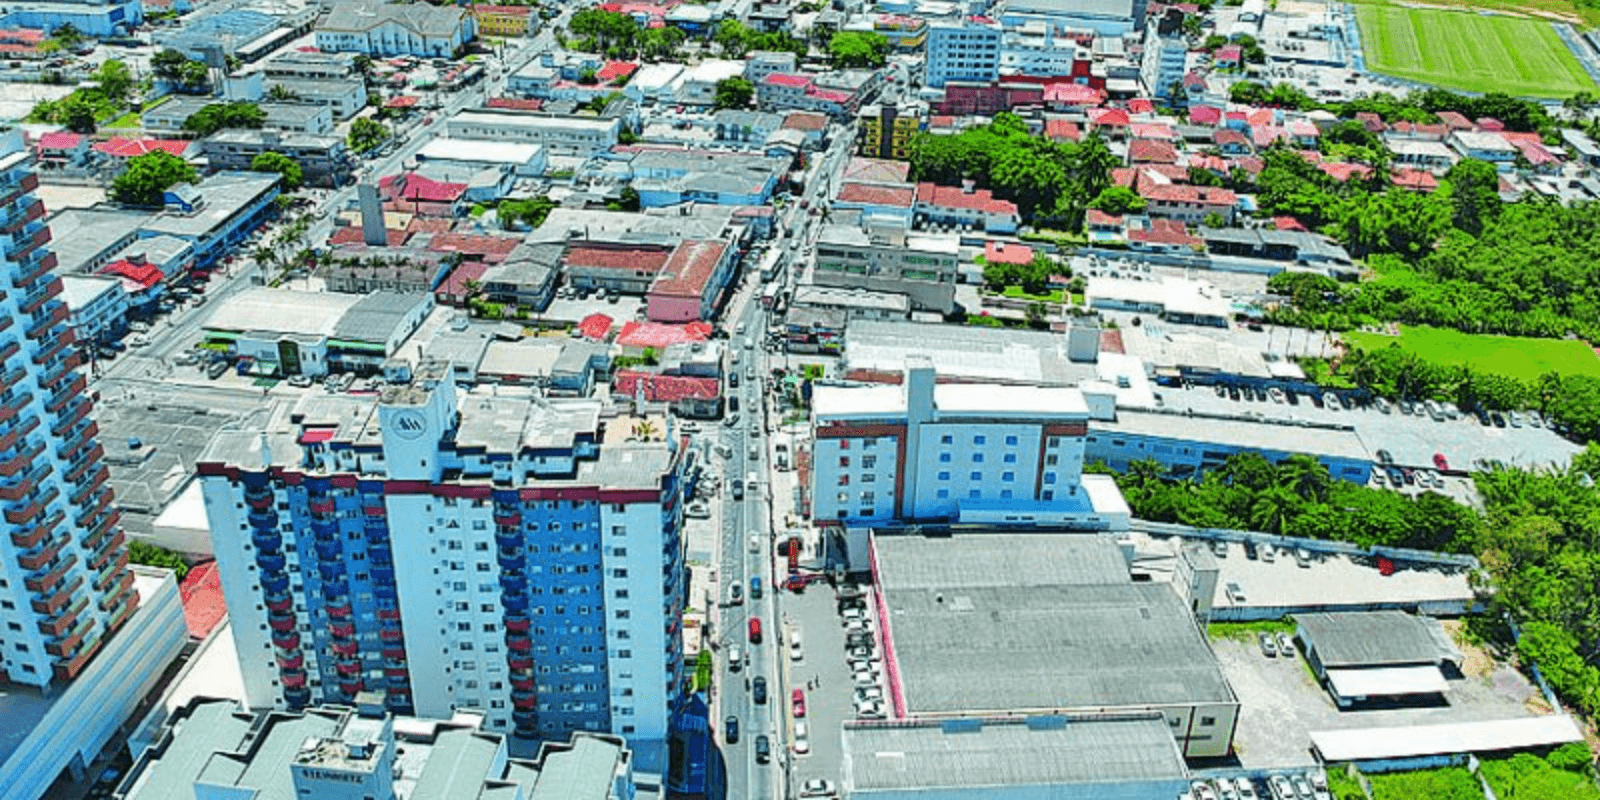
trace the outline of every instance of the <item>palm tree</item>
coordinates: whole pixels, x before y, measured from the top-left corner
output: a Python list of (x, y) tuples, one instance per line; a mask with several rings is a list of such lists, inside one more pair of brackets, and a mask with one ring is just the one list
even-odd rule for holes
[(1279, 485), (1289, 489), (1302, 499), (1311, 502), (1320, 502), (1325, 500), (1333, 481), (1325, 466), (1311, 456), (1304, 454), (1294, 454), (1278, 464)]
[(1252, 529), (1273, 534), (1281, 534), (1287, 520), (1297, 512), (1300, 501), (1291, 491), (1281, 486), (1275, 486), (1259, 494), (1249, 509), (1249, 521)]
[(633, 434), (640, 439), (648, 441), (657, 433), (653, 420), (645, 419), (634, 424), (632, 428)]

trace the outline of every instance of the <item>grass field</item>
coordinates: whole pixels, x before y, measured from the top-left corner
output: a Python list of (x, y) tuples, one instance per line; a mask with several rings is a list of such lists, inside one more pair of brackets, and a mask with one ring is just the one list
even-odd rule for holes
[(1566, 98), (1581, 90), (1594, 91), (1597, 87), (1546, 20), (1367, 4), (1356, 7), (1367, 68), (1375, 72), (1456, 89), (1479, 92), (1499, 91), (1519, 96)]
[(1469, 364), (1480, 372), (1500, 374), (1531, 382), (1546, 372), (1554, 371), (1564, 375), (1580, 375), (1600, 376), (1600, 359), (1588, 345), (1579, 341), (1466, 334), (1446, 329), (1419, 327), (1403, 327), (1399, 338), (1378, 334), (1351, 332), (1342, 334), (1344, 341), (1371, 350), (1382, 349), (1396, 342), (1428, 361), (1441, 364)]

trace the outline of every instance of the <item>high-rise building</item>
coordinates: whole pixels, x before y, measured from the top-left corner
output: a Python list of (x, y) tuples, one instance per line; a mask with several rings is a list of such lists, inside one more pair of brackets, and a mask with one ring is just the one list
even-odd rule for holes
[(627, 736), (645, 770), (660, 764), (672, 712), (683, 694), (681, 615), (685, 600), (680, 505), (685, 451), (672, 443), (640, 441), (637, 431), (603, 424), (597, 400), (548, 401), (528, 393), (468, 393), (458, 397), (447, 362), (424, 362), (414, 372), (394, 367), (378, 398), (314, 395), (276, 408), (265, 429), (219, 432), (198, 462), (218, 564), (250, 705), (302, 708), (314, 703), (350, 703), (362, 692), (378, 694), (389, 711), (446, 719), (457, 709), (482, 710), (487, 730), (549, 740), (586, 730)]
[(75, 678), (105, 642), (133, 613), (139, 603), (102, 456), (84, 375), (76, 369), (82, 359), (75, 348), (61, 279), (51, 273), (57, 259), (46, 246), (51, 237), (43, 204), (33, 193), (37, 186), (32, 156), (22, 142), (19, 129), (0, 133), (0, 329), (0, 502), (7, 535), (0, 539), (0, 662), (8, 682), (43, 688)]

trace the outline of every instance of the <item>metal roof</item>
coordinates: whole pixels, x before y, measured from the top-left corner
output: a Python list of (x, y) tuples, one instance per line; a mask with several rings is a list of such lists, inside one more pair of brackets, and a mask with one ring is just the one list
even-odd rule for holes
[[(970, 533), (946, 538), (876, 535), (877, 576), (890, 616), (884, 627), (903, 681), (909, 713), (954, 713), (1237, 702), (1215, 657), (1184, 602), (1168, 584), (1133, 583), (1115, 541), (1095, 535)], [(990, 664), (981, 681), (973, 680), (973, 664)]]
[(332, 336), (342, 340), (376, 343), (387, 343), (407, 318), (430, 301), (426, 294), (414, 294), (389, 291), (377, 291), (362, 297), (344, 313), (335, 326)]
[(1435, 619), (1415, 616), (1398, 610), (1385, 611), (1313, 613), (1295, 615), (1302, 639), (1324, 669), (1412, 664), (1435, 664), (1454, 656), (1460, 658)]
[(1492, 752), (1552, 746), (1583, 740), (1582, 732), (1568, 715), (1547, 715), (1537, 717), (1492, 721), (1394, 727), (1367, 727), (1311, 733), (1312, 746), (1325, 762), (1340, 762), (1403, 758), (1449, 754)]
[(1166, 722), (1159, 714), (1103, 717), (1054, 716), (1007, 722), (949, 721), (943, 724), (847, 725), (844, 731), (844, 772), (847, 788), (853, 792), (890, 791), (919, 791), (968, 788), (1099, 784), (1169, 780), (1182, 784), (1189, 774)]
[(1370, 697), (1387, 697), (1422, 694), (1442, 694), (1448, 690), (1448, 683), (1436, 665), (1420, 666), (1388, 667), (1360, 669), (1332, 669), (1325, 672), (1335, 695), (1347, 698)]

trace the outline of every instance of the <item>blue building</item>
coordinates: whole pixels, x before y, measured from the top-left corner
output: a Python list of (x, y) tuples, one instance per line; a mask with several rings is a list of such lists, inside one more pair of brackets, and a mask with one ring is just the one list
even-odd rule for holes
[(8, 4), (0, 14), (0, 28), (30, 28), (50, 30), (69, 24), (88, 36), (100, 38), (124, 36), (143, 23), (143, 9), (140, 0), (78, 0), (69, 2), (38, 0), (34, 2)]

